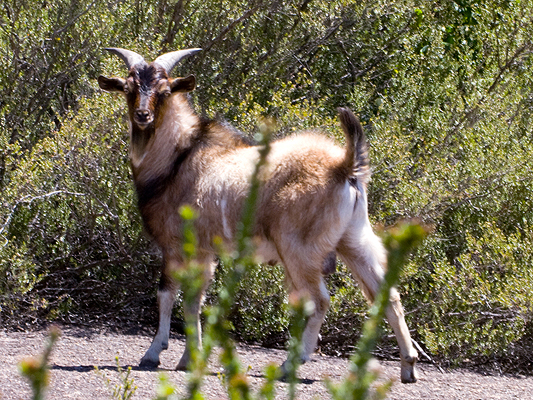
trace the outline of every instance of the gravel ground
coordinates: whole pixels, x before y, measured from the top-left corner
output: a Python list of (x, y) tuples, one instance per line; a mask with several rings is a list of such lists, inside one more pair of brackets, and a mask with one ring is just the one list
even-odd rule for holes
[[(127, 335), (92, 329), (72, 327), (63, 327), (61, 336), (54, 349), (51, 359), (51, 379), (47, 400), (64, 399), (111, 399), (111, 391), (105, 386), (103, 374), (108, 378), (113, 386), (119, 382), (115, 358), (119, 356), (119, 363), (124, 368), (132, 366), (131, 377), (137, 387), (133, 399), (155, 399), (160, 374), (165, 373), (179, 395), (185, 395), (187, 377), (186, 373), (173, 370), (184, 348), (183, 337), (171, 337), (168, 350), (162, 353), (162, 363), (157, 371), (142, 371), (136, 367), (143, 353), (149, 346), (152, 337), (140, 335)], [(533, 399), (533, 377), (518, 376), (484, 375), (467, 370), (457, 369), (444, 372), (429, 364), (419, 363), (420, 380), (415, 384), (406, 385), (399, 383), (399, 363), (394, 361), (381, 361), (383, 378), (391, 377), (394, 381), (389, 399), (481, 399)], [(18, 374), (17, 365), (22, 358), (41, 354), (46, 338), (46, 330), (27, 332), (0, 332), (0, 400), (30, 399), (31, 395), (29, 384)], [(297, 399), (330, 399), (323, 379), (328, 376), (334, 381), (340, 381), (346, 373), (348, 360), (314, 354), (313, 360), (298, 369), (301, 382), (297, 386)], [(253, 388), (258, 388), (263, 382), (263, 369), (270, 363), (281, 363), (285, 357), (285, 351), (261, 348), (257, 346), (239, 345), (237, 350), (243, 365), (249, 367), (248, 378)], [(213, 356), (202, 390), (207, 399), (227, 399), (219, 374), (221, 369), (217, 362), (217, 357)], [(277, 386), (277, 399), (287, 398), (287, 384), (279, 382)], [(99, 374), (95, 372), (95, 365), (100, 370)]]

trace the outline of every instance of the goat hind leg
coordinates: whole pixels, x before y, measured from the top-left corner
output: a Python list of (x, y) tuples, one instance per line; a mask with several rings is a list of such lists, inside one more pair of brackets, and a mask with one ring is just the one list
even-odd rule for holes
[(392, 288), (390, 296), (390, 303), (386, 311), (387, 320), (393, 329), (400, 349), (401, 365), (401, 379), (402, 383), (415, 383), (418, 379), (418, 374), (415, 366), (418, 359), (418, 354), (412, 345), (410, 335), (404, 316), (403, 308), (401, 304), (399, 294), (395, 288)]
[(320, 279), (319, 284), (312, 295), (312, 299), (314, 303), (314, 313), (308, 318), (302, 337), (303, 350), (302, 353), (302, 361), (305, 362), (309, 360), (311, 355), (315, 350), (317, 345), (320, 328), (323, 322), (326, 313), (329, 307), (330, 301), (329, 295), (323, 279)]
[[(383, 279), (386, 262), (385, 251), (379, 239), (368, 228), (363, 231), (354, 230), (347, 236), (342, 239), (337, 249), (342, 260), (351, 270), (368, 300), (373, 301)], [(405, 321), (404, 314), (399, 295), (396, 289), (392, 289), (390, 296), (390, 303), (386, 311), (386, 317), (394, 332), (400, 349), (401, 365), (401, 382), (406, 383), (415, 383), (419, 377), (415, 366), (419, 355), (412, 345), (409, 331)]]

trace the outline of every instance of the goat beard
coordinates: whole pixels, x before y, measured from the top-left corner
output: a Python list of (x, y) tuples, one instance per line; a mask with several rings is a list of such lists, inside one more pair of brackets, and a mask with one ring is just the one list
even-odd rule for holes
[(143, 129), (137, 126), (132, 126), (130, 142), (131, 144), (130, 150), (130, 154), (133, 164), (136, 165), (141, 162), (143, 158), (146, 151), (146, 148), (155, 131), (153, 124)]

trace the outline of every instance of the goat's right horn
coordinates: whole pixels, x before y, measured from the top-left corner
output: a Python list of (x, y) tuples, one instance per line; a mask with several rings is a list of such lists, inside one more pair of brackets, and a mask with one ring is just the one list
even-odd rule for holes
[(158, 57), (153, 61), (165, 69), (167, 73), (170, 73), (173, 68), (177, 65), (179, 61), (185, 57), (197, 53), (203, 49), (197, 48), (188, 49), (180, 50), (164, 54)]
[(128, 70), (135, 65), (139, 63), (144, 62), (144, 57), (132, 51), (120, 48), (106, 48), (104, 49), (120, 57), (125, 63)]

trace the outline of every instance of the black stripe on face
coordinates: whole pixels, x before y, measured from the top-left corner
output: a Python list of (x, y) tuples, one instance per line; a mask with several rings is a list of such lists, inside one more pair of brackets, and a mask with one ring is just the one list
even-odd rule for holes
[(153, 64), (149, 65), (146, 64), (137, 66), (131, 70), (127, 81), (127, 100), (131, 118), (133, 123), (133, 113), (137, 108), (146, 109), (150, 109), (152, 113), (156, 113), (155, 106), (157, 102), (153, 97), (157, 92), (158, 83), (162, 81), (168, 81), (168, 75), (164, 69)]
[(160, 80), (164, 79), (168, 79), (168, 75), (165, 70), (160, 67), (155, 66), (153, 64), (149, 65), (145, 65), (133, 71), (133, 76), (141, 91), (150, 92), (156, 85)]

